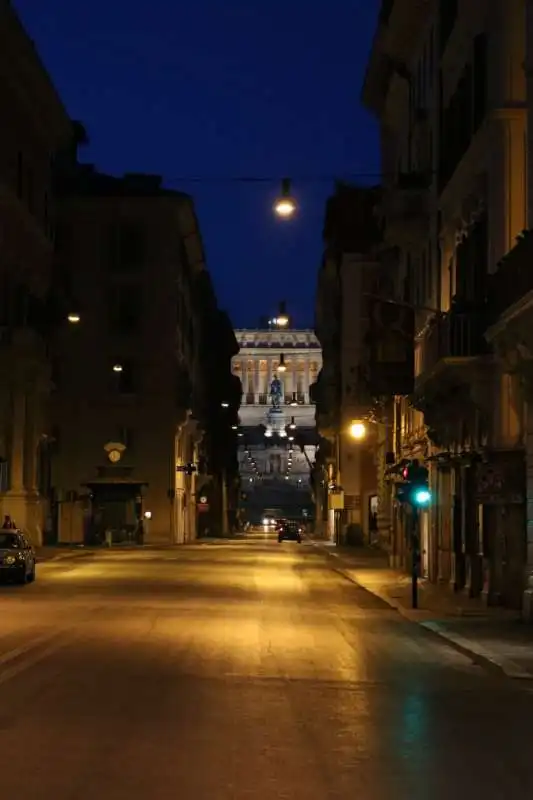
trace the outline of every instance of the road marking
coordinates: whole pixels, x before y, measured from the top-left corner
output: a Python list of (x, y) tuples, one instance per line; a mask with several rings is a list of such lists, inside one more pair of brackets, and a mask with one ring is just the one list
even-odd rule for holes
[(31, 650), (56, 638), (69, 629), (61, 629), (61, 630), (39, 636), (20, 646), (0, 655), (0, 665), (8, 663)]
[(73, 643), (74, 639), (64, 639), (51, 645), (47, 648), (36, 653), (34, 657), (13, 665), (13, 666), (0, 673), (0, 686), (25, 671), (33, 667), (62, 648), (67, 646)]

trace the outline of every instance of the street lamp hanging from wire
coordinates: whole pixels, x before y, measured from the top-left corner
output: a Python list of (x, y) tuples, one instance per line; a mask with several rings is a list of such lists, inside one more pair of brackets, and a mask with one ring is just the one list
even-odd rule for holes
[(292, 217), (296, 211), (297, 207), (295, 199), (291, 196), (291, 183), (289, 178), (283, 178), (281, 186), (281, 195), (275, 200), (274, 209), (275, 213), (281, 218), (288, 219)]

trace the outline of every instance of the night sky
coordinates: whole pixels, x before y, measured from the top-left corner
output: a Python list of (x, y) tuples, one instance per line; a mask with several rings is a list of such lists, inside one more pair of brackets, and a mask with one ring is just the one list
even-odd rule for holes
[[(377, 14), (378, 0), (334, 0), (313, 3), (306, 0), (228, 0), (197, 0), (185, 3), (162, 0), (91, 0), (90, 4), (65, 0), (15, 0), (14, 4), (35, 43), (71, 116), (84, 122), (92, 141), (81, 157), (112, 173), (149, 172), (163, 175), (167, 184), (194, 195), (207, 254), (221, 306), (228, 310), (236, 327), (254, 327), (261, 315), (275, 312), (278, 300), (286, 298), (296, 324), (312, 326), (316, 274), (320, 261), (324, 203), (336, 177), (367, 183), (379, 172), (377, 128), (360, 105), (360, 91)], [(271, 209), (282, 176), (291, 176), (300, 207), (297, 220), (281, 222), (273, 217)], [(239, 182), (241, 176), (267, 180), (256, 182)]]

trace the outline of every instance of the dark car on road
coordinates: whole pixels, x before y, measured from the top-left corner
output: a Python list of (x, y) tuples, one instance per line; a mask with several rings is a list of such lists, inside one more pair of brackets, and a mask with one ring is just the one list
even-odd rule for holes
[(0, 529), (0, 578), (4, 579), (13, 580), (19, 583), (24, 584), (28, 582), (32, 582), (35, 578), (35, 571), (36, 557), (34, 549), (31, 543), (25, 535), (20, 530)]
[(279, 526), (278, 531), (278, 542), (280, 543), (285, 540), (295, 541), (301, 544), (302, 529), (298, 523), (290, 521), (286, 521)]

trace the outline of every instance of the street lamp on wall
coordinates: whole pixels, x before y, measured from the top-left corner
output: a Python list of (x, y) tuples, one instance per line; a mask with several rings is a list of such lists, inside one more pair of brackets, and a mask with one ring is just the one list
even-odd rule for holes
[(361, 440), (365, 438), (367, 433), (366, 426), (363, 421), (353, 421), (350, 426), (350, 436), (355, 440)]
[(284, 372), (286, 371), (286, 367), (284, 359), (284, 354), (282, 354), (281, 353), (280, 358), (278, 369), (279, 372)]

